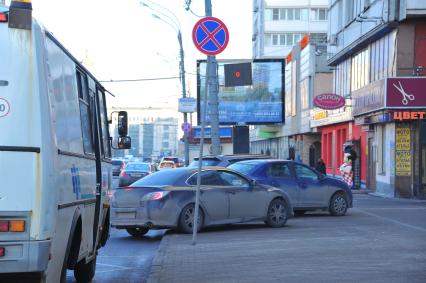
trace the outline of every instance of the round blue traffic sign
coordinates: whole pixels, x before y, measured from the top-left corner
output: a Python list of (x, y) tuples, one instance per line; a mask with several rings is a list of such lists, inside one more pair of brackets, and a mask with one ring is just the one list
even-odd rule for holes
[(215, 55), (221, 53), (226, 47), (228, 43), (229, 39), (229, 33), (227, 28), (224, 23), (220, 20), (214, 17), (206, 17), (199, 20), (195, 25), (193, 29), (193, 41), (197, 49), (201, 52), (207, 55)]
[(190, 132), (192, 128), (192, 125), (189, 123), (184, 123), (181, 125), (181, 129), (185, 132)]

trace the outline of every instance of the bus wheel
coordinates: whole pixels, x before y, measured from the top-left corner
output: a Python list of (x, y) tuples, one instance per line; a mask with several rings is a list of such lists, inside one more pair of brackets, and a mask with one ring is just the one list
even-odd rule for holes
[(75, 267), (74, 272), (74, 276), (77, 282), (82, 282), (80, 283), (87, 282), (91, 282), (95, 274), (96, 268), (96, 257), (86, 264), (84, 259), (78, 263)]

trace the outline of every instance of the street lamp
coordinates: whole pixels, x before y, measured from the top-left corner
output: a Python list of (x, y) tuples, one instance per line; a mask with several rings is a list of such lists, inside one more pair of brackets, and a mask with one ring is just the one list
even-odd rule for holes
[[(186, 99), (186, 91), (185, 74), (184, 57), (184, 53), (182, 41), (181, 27), (179, 21), (175, 15), (169, 10), (157, 4), (156, 5), (169, 12), (174, 18), (174, 19), (168, 15), (160, 11), (141, 1), (140, 4), (162, 15), (170, 20), (170, 22), (165, 20), (157, 14), (153, 13), (152, 16), (157, 19), (167, 24), (173, 28), (177, 32), (180, 51), (180, 62), (179, 64), (180, 76), (182, 87), (182, 97)], [(184, 131), (184, 140), (185, 162), (185, 166), (189, 166), (189, 146), (188, 135), (187, 131)], [(183, 113), (184, 119), (184, 123), (186, 124), (188, 120), (187, 113), (185, 112)]]

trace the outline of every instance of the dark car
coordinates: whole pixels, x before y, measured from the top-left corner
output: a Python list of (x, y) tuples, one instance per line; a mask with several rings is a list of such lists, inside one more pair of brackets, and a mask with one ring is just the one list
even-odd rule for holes
[(298, 162), (286, 160), (252, 160), (250, 161), (244, 161), (233, 164), (229, 168), (249, 176), (260, 183), (276, 187), (286, 192), (289, 196), (296, 215), (301, 215), (308, 211), (319, 209), (323, 210), (327, 210), (333, 215), (340, 216), (345, 214), (348, 208), (352, 207), (352, 193), (349, 187), (344, 182), (334, 178), (328, 177), (309, 167), (304, 164)]
[[(119, 188), (115, 191), (111, 204), (111, 225), (119, 229), (125, 229), (133, 236), (142, 236), (150, 229), (177, 228), (186, 233), (191, 233), (194, 216), (195, 193), (197, 180), (197, 169), (185, 167), (171, 170), (165, 170), (159, 171), (138, 181), (127, 187)], [(253, 221), (263, 221), (272, 227), (280, 227), (284, 226), (288, 218), (294, 214), (287, 194), (279, 189), (257, 183), (251, 179), (227, 168), (213, 167), (207, 167), (201, 172), (199, 228), (215, 225), (238, 223)]]
[(114, 159), (112, 161), (112, 175), (115, 176), (119, 176), (120, 172), (125, 168), (126, 164), (126, 162), (124, 160)]
[[(262, 159), (267, 159), (271, 157), (269, 155), (257, 154), (235, 154), (233, 155), (228, 155), (208, 156), (204, 156), (202, 159), (202, 166), (219, 166), (226, 167), (234, 163), (245, 160)], [(188, 166), (191, 167), (197, 167), (199, 158), (194, 158), (194, 161)]]
[(127, 164), (124, 170), (122, 170), (119, 176), (119, 186), (125, 186), (129, 185), (142, 178), (156, 171), (155, 166), (150, 163), (142, 163), (132, 162)]

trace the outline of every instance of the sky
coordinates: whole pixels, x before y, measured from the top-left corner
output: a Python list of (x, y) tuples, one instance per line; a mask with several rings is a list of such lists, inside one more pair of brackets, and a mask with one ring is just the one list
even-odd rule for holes
[[(187, 84), (191, 96), (196, 97), (196, 59), (206, 59), (206, 55), (199, 52), (192, 43), (192, 28), (200, 18), (193, 14), (205, 15), (204, 0), (192, 0), (191, 7), (192, 13), (185, 10), (185, 0), (146, 0), (142, 1), (158, 12), (140, 4), (141, 0), (123, 0), (119, 1), (105, 0), (33, 0), (33, 15), (80, 61), (87, 56), (92, 63), (87, 67), (99, 81), (171, 77), (179, 76), (179, 46), (176, 32), (172, 26), (176, 26), (165, 16), (160, 14), (159, 11), (173, 18), (172, 11), (180, 23), (185, 54), (185, 64)], [(182, 96), (182, 89), (179, 79), (123, 83), (103, 83), (104, 86), (116, 96), (107, 98), (108, 107), (117, 106), (161, 107), (176, 109), (176, 117), (182, 118), (177, 111), (178, 98)], [(213, 16), (219, 18), (227, 25), (230, 35), (230, 39), (226, 50), (217, 56), (217, 59), (241, 59), (252, 58), (252, 0), (212, 0)], [(153, 12), (162, 17), (168, 24), (152, 16)]]

